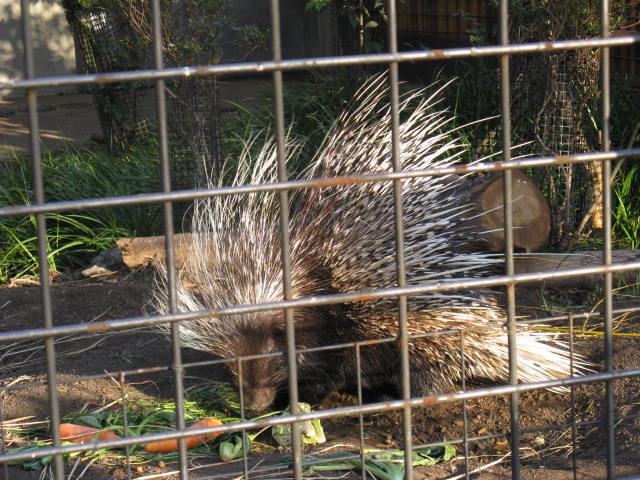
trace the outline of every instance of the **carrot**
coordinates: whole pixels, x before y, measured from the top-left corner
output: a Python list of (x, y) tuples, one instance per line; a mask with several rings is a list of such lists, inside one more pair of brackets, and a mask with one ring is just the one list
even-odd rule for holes
[[(148, 452), (153, 452), (162, 453), (174, 451), (178, 449), (178, 439), (171, 439), (169, 440), (162, 440), (148, 443), (144, 446), (144, 450)], [(213, 438), (221, 434), (223, 432), (217, 432), (215, 433), (186, 437), (186, 448), (188, 449), (192, 448), (206, 440)], [(211, 418), (206, 418), (188, 427), (186, 430), (204, 427), (222, 425), (223, 423), (218, 418), (209, 417)]]
[(118, 435), (108, 430), (102, 430), (95, 428), (86, 426), (82, 426), (69, 423), (62, 423), (59, 430), (62, 441), (67, 441), (73, 443), (83, 443), (98, 440), (111, 440), (120, 438)]

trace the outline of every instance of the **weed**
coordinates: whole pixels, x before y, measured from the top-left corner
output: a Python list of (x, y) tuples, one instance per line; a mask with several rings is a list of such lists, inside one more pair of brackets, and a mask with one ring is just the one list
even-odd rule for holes
[(634, 163), (630, 163), (623, 171), (620, 180), (615, 183), (612, 188), (615, 203), (612, 209), (612, 225), (613, 235), (615, 243), (621, 247), (631, 249), (636, 249), (640, 248), (640, 197), (637, 195), (640, 190), (640, 163), (636, 159)]

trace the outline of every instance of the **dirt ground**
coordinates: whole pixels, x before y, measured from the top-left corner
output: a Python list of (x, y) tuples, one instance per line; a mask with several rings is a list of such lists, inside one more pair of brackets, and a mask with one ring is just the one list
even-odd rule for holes
[[(123, 392), (115, 381), (118, 377), (103, 373), (131, 372), (126, 376), (126, 389), (131, 398), (148, 397), (172, 399), (174, 378), (169, 370), (136, 375), (135, 370), (170, 365), (170, 348), (167, 342), (153, 330), (147, 328), (132, 331), (97, 333), (58, 339), (56, 350), (61, 415), (106, 405), (122, 396)], [(522, 447), (526, 458), (522, 461), (523, 479), (606, 478), (604, 433), (602, 429), (604, 386), (598, 383), (575, 387), (573, 410), (578, 421), (588, 423), (575, 429), (575, 458), (573, 452), (571, 426), (572, 396), (545, 392), (526, 393), (521, 396), (521, 428), (538, 430), (522, 434)], [(120, 272), (100, 279), (70, 280), (62, 276), (52, 288), (53, 319), (56, 325), (63, 325), (139, 316), (144, 314), (151, 287), (150, 272)], [(0, 393), (2, 419), (6, 421), (29, 416), (36, 420), (46, 420), (49, 414), (42, 343), (23, 342), (19, 344), (0, 344), (0, 385), (8, 388)], [(467, 401), (468, 435), (485, 437), (469, 444), (469, 469), (484, 467), (478, 479), (510, 478), (510, 470), (505, 455), (508, 451), (508, 435), (491, 435), (510, 431), (509, 400), (501, 397)], [(616, 414), (622, 416), (616, 428), (616, 450), (617, 472), (620, 476), (640, 475), (640, 378), (628, 378), (615, 383)], [(0, 328), (4, 331), (37, 328), (42, 325), (39, 286), (0, 287)], [(463, 405), (458, 402), (413, 410), (414, 442), (424, 443), (461, 438), (463, 431)], [(401, 412), (392, 412), (365, 417), (364, 427), (366, 443), (371, 447), (394, 448), (401, 443)], [(343, 417), (323, 422), (328, 443), (322, 446), (357, 451), (359, 426), (358, 418)], [(614, 362), (617, 369), (638, 368), (640, 364), (639, 339), (633, 336), (616, 337)], [(456, 445), (457, 459), (435, 467), (416, 467), (416, 479), (450, 478), (465, 471), (462, 446)], [(83, 475), (83, 479), (94, 480), (126, 478), (126, 465), (120, 460), (113, 462), (95, 462)], [(602, 365), (602, 338), (576, 338), (576, 350), (598, 365)], [(186, 385), (226, 379), (225, 373), (210, 367), (194, 367), (187, 370)], [(548, 305), (564, 303), (567, 307), (584, 301), (583, 292), (546, 290), (542, 293)], [(165, 473), (167, 478), (175, 478), (176, 465), (147, 464), (133, 469), (133, 478)], [(242, 463), (215, 466), (194, 472), (194, 477), (222, 474), (222, 478), (234, 478), (242, 469)], [(542, 315), (548, 311), (537, 307), (542, 304), (539, 290), (522, 290), (518, 304), (534, 307), (527, 312)], [(354, 403), (353, 396), (335, 393), (319, 405), (319, 409)], [(630, 316), (620, 319), (620, 333), (640, 333), (640, 319)], [(8, 479), (38, 479), (40, 473), (9, 467)], [(249, 463), (277, 460), (283, 452), (274, 451), (263, 455), (251, 455)], [(184, 349), (184, 363), (207, 359), (204, 354)], [(4, 439), (6, 447), (14, 448), (18, 440), (9, 437)], [(215, 464), (219, 461), (213, 457), (198, 462)], [(574, 458), (577, 475), (573, 476)]]

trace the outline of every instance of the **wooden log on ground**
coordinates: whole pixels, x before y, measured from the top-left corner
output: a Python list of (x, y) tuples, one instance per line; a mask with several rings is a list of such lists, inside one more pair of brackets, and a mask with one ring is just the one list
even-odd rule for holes
[[(572, 268), (589, 267), (602, 265), (602, 251), (584, 251), (573, 253), (544, 253), (516, 254), (514, 261), (515, 273), (525, 273), (548, 272)], [(164, 259), (164, 235), (154, 237), (128, 238), (120, 239), (117, 244), (122, 256), (123, 262), (130, 268), (153, 264)], [(544, 281), (547, 285), (555, 287), (569, 287), (592, 288), (602, 281), (602, 274), (585, 276), (557, 278)], [(190, 234), (175, 234), (176, 250), (176, 265), (180, 268), (183, 264), (184, 257), (188, 252), (191, 242)], [(613, 263), (640, 262), (640, 250), (615, 250), (613, 254)], [(619, 280), (627, 284), (640, 281), (640, 271), (632, 270), (614, 274), (614, 287)]]
[[(472, 210), (464, 215), (471, 218), (470, 223), (471, 228), (477, 232), (483, 232), (480, 242), (470, 246), (473, 249), (503, 252), (505, 248), (504, 235), (504, 198), (503, 193), (504, 185), (502, 172), (498, 172), (481, 178), (468, 180), (462, 188), (461, 204), (471, 205)], [(551, 212), (547, 201), (530, 177), (517, 170), (512, 170), (512, 203), (513, 241), (515, 251), (534, 252), (547, 244), (551, 226)]]
[[(122, 256), (122, 260), (127, 267), (131, 268), (149, 265), (153, 265), (165, 258), (165, 236), (154, 236), (152, 237), (124, 238), (117, 240), (117, 246)], [(191, 248), (191, 233), (174, 235), (176, 262), (177, 267), (182, 265), (185, 254)]]
[[(544, 253), (516, 254), (514, 260), (514, 269), (516, 274), (547, 272), (575, 268), (603, 266), (603, 256), (602, 251), (583, 251), (572, 253)], [(556, 288), (561, 287), (592, 288), (602, 283), (603, 274), (586, 275), (556, 278), (544, 280), (545, 284)], [(617, 272), (613, 273), (613, 286), (626, 285), (640, 282), (640, 269)], [(640, 250), (613, 250), (612, 255), (612, 264), (640, 262)]]

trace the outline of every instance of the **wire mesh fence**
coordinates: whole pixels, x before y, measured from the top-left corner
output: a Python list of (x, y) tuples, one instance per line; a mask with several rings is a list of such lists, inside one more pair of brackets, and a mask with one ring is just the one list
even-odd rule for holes
[[(135, 204), (163, 204), (166, 247), (165, 293), (158, 311), (143, 316), (134, 300), (128, 311), (123, 298), (113, 298), (110, 313), (90, 312), (65, 320), (52, 285), (43, 281), (36, 291), (13, 291), (10, 299), (42, 322), (22, 328), (7, 315), (0, 334), (3, 384), (0, 393), (0, 432), (4, 478), (16, 478), (16, 464), (48, 458), (52, 478), (81, 478), (88, 471), (68, 461), (71, 455), (101, 448), (122, 450), (116, 471), (92, 463), (94, 478), (294, 478), (347, 468), (354, 477), (383, 478), (385, 468), (405, 478), (466, 478), (498, 467), (497, 474), (520, 479), (522, 469), (544, 467), (568, 471), (573, 478), (586, 470), (599, 478), (636, 478), (640, 414), (637, 397), (640, 369), (633, 342), (638, 333), (637, 324), (616, 337), (614, 329), (638, 312), (637, 293), (626, 303), (614, 303), (614, 278), (640, 269), (637, 255), (615, 262), (612, 254), (610, 161), (640, 156), (640, 148), (609, 149), (610, 100), (609, 48), (638, 44), (637, 36), (608, 37), (606, 1), (603, 5), (600, 38), (508, 44), (506, 1), (501, 6), (499, 45), (398, 52), (395, 7), (389, 4), (386, 53), (282, 60), (282, 28), (287, 20), (276, 0), (270, 4), (273, 59), (267, 61), (163, 68), (159, 2), (152, 2), (153, 61), (148, 68), (49, 78), (34, 77), (28, 1), (22, 1), (25, 61), (24, 78), (0, 84), (0, 88), (23, 89), (29, 103), (34, 203), (0, 207), (0, 217), (33, 216), (37, 225), (40, 278), (49, 279), (46, 223), (48, 214)], [(151, 194), (47, 202), (44, 195), (38, 127), (38, 88), (50, 85), (131, 86), (143, 83), (153, 86), (150, 126), (158, 131), (162, 190)], [(284, 73), (365, 65), (382, 66), (385, 101), (384, 148), (385, 172), (372, 169), (320, 170), (307, 177), (287, 178), (287, 164), (292, 149), (285, 118)], [(424, 169), (406, 169), (405, 99), (399, 89), (399, 64), (473, 58), (496, 58), (500, 63), (501, 159), (464, 164), (428, 164)], [(554, 270), (517, 271), (514, 267), (512, 170), (592, 165), (602, 164), (604, 244), (598, 264), (578, 265), (567, 259)], [(459, 250), (440, 261), (423, 260), (436, 271), (412, 277), (415, 266), (409, 241), (420, 242), (438, 232), (422, 232), (413, 238), (412, 186), (455, 175), (493, 172), (504, 174), (505, 252), (494, 275), (478, 275), (445, 266), (465, 248), (463, 239), (456, 239)], [(572, 149), (571, 115), (553, 115), (566, 123), (541, 122), (541, 137), (553, 145), (550, 156), (511, 157), (511, 60), (521, 55), (551, 56), (588, 49), (601, 51), (601, 150), (583, 151)], [(173, 157), (181, 151), (172, 138), (183, 128), (192, 140), (185, 157), (195, 162), (181, 170), (187, 176), (214, 162), (216, 127), (211, 125), (207, 98), (182, 94), (174, 86), (229, 77), (238, 74), (270, 74), (273, 86), (275, 138), (270, 151), (273, 173), (243, 177), (233, 185), (195, 183), (190, 190), (176, 181)], [(301, 218), (295, 207), (313, 199), (336, 201), (322, 192), (343, 192), (355, 202), (359, 186), (387, 199), (367, 201), (384, 206), (391, 227), (383, 232), (397, 247), (363, 252), (386, 258), (394, 280), (371, 284), (371, 288), (299, 288), (295, 275), (300, 268), (298, 255), (308, 247), (295, 236), (314, 228), (313, 211)], [(218, 251), (231, 244), (244, 254), (234, 276), (270, 251), (280, 286), (273, 302), (205, 302), (203, 308), (184, 308), (185, 287), (193, 278), (184, 252)], [(173, 203), (187, 201), (209, 207), (218, 201), (233, 225), (225, 234), (257, 221), (255, 203), (273, 217), (263, 233), (267, 241), (238, 246), (239, 237), (219, 237), (199, 249), (176, 242)], [(462, 320), (430, 332), (415, 326), (417, 298), (440, 299), (433, 306), (445, 311), (449, 301), (492, 289), (505, 290), (501, 314), (487, 325), (467, 328)], [(522, 285), (564, 281), (563, 296), (572, 294), (572, 286), (592, 277), (602, 278), (601, 309), (521, 317)], [(239, 327), (216, 340), (233, 344), (237, 355), (201, 356), (180, 348), (189, 321), (228, 322), (230, 318), (267, 318), (282, 326), (275, 348), (267, 337), (242, 336)], [(71, 412), (88, 413), (72, 400), (79, 390), (113, 388), (115, 400), (97, 409), (119, 426), (120, 438), (101, 439), (100, 444), (67, 444), (59, 427)], [(566, 374), (533, 381), (519, 381), (516, 364), (523, 359), (522, 328), (540, 325), (568, 342)], [(185, 430), (193, 422), (191, 377), (201, 375), (217, 386), (222, 366), (236, 376), (238, 397), (233, 422)], [(309, 322), (298, 313), (313, 312), (313, 322), (345, 312), (355, 316), (374, 301), (388, 306), (384, 335), (340, 334), (354, 325), (329, 324), (325, 333), (336, 340), (323, 345), (304, 340)], [(20, 424), (16, 404), (46, 386), (47, 396), (36, 418), (49, 421), (50, 441), (35, 448), (14, 448)], [(476, 345), (498, 327), (510, 341), (502, 354), (509, 374), (488, 386), (472, 383), (484, 360), (474, 359)], [(173, 398), (169, 422), (176, 429), (145, 434), (139, 411), (148, 397), (135, 399), (133, 386), (151, 382), (159, 398)], [(188, 453), (188, 437), (241, 432), (240, 462), (220, 464), (217, 455)], [(291, 408), (280, 416), (256, 416), (248, 406), (271, 403), (264, 399), (261, 365), (278, 364), (278, 389)], [(286, 457), (246, 451), (246, 438), (263, 429), (292, 425), (279, 434), (288, 442)], [(324, 384), (351, 383), (349, 401), (339, 396), (312, 413), (299, 410), (298, 399)], [(139, 464), (140, 445), (179, 438), (171, 468), (161, 465), (146, 471)], [(334, 455), (304, 445), (311, 419), (324, 422)], [(370, 395), (373, 378), (362, 373), (375, 363), (385, 382), (393, 377), (392, 399)], [(588, 372), (574, 353), (584, 347), (575, 332), (591, 322), (595, 325)], [(446, 355), (416, 369), (414, 346), (431, 343), (446, 347)], [(456, 387), (416, 394), (412, 381), (417, 375), (442, 381), (457, 378)], [(429, 471), (425, 466), (440, 452), (451, 452), (445, 446), (454, 447), (456, 460)], [(561, 90), (544, 111), (571, 109), (572, 95)], [(111, 340), (123, 348), (108, 356), (93, 347)], [(557, 84), (568, 82), (560, 60), (549, 74)], [(211, 269), (220, 290), (231, 280), (217, 277), (217, 256), (212, 254)], [(172, 348), (155, 341), (162, 323)], [(539, 450), (553, 440), (553, 456), (541, 460)], [(66, 356), (83, 364), (82, 374), (74, 374)], [(347, 373), (330, 368), (336, 362), (354, 378), (342, 383), (338, 377)], [(338, 232), (320, 249), (330, 251), (343, 233)], [(328, 213), (318, 217), (331, 225), (344, 225)], [(491, 317), (493, 303), (473, 305)], [(182, 116), (175, 114), (174, 103), (190, 106)], [(366, 260), (341, 257), (339, 265)], [(568, 388), (569, 393), (549, 393), (544, 389)], [(316, 269), (309, 278), (314, 282), (325, 273)], [(228, 208), (245, 205), (250, 215)], [(141, 302), (145, 287), (133, 287)], [(534, 365), (544, 365), (545, 358), (534, 358)], [(361, 126), (354, 121), (342, 133)], [(374, 223), (365, 210), (356, 213)], [(260, 201), (234, 201), (242, 196)], [(87, 297), (71, 305), (86, 305)], [(92, 295), (101, 296), (102, 285)]]
[[(145, 19), (148, 13), (142, 3), (136, 10), (134, 4), (125, 2), (106, 8), (102, 5), (69, 0), (63, 3), (77, 47), (82, 73), (104, 73), (153, 68), (149, 21)], [(167, 106), (170, 135), (172, 183), (175, 189), (190, 188), (205, 180), (204, 170), (218, 164), (217, 88), (217, 77), (212, 75), (188, 80), (172, 80), (166, 85), (168, 96)], [(99, 117), (107, 138), (116, 145), (135, 143), (139, 138), (151, 135), (157, 130), (157, 114), (152, 85), (147, 82), (136, 82), (91, 84), (90, 89), (94, 97)], [(209, 41), (205, 54), (193, 53), (191, 57), (179, 51), (183, 33), (197, 38), (199, 31), (177, 13), (173, 22), (166, 26), (162, 35), (177, 44), (170, 47), (173, 53), (168, 60), (174, 65), (197, 60), (201, 63), (216, 63), (218, 47), (206, 37), (199, 39)], [(212, 27), (210, 36), (215, 39), (219, 27)]]

